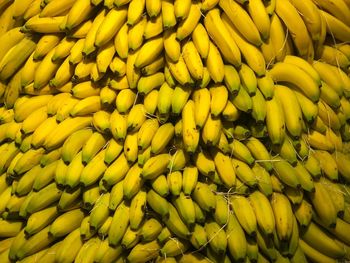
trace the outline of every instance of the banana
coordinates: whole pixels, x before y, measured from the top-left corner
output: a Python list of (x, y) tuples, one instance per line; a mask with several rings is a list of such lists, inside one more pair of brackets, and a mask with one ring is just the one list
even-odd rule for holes
[(127, 130), (130, 132), (137, 132), (145, 121), (146, 121), (146, 116), (145, 114), (146, 112), (143, 104), (135, 104), (131, 109), (127, 117)]
[(141, 69), (142, 74), (147, 76), (152, 75), (156, 73), (162, 69), (164, 67), (165, 63), (165, 58), (163, 56), (159, 56), (154, 62), (148, 65)]
[(123, 181), (120, 181), (112, 186), (110, 193), (110, 199), (108, 207), (109, 207), (110, 211), (115, 211), (116, 207), (123, 201)]
[(184, 39), (191, 34), (197, 25), (199, 21), (201, 16), (201, 12), (200, 9), (201, 3), (199, 2), (192, 3), (188, 0), (183, 2), (178, 0), (174, 3), (174, 9), (175, 16), (176, 18), (181, 17), (182, 19), (178, 26), (177, 27), (177, 37), (180, 41)]
[(310, 258), (318, 262), (336, 262), (336, 260), (332, 258), (327, 256), (315, 249), (309, 245), (304, 241), (301, 239), (299, 239), (299, 246), (304, 253), (307, 258)]
[(138, 154), (137, 136), (137, 132), (132, 132), (134, 133), (128, 133), (126, 136), (124, 143), (124, 153), (128, 162), (133, 163), (137, 160)]
[(314, 186), (313, 179), (311, 175), (308, 171), (300, 161), (298, 161), (294, 169), (296, 173), (298, 180), (305, 191), (312, 192), (314, 191)]
[[(16, 158), (13, 159), (17, 161), (13, 161), (13, 166), (10, 164), (8, 171), (13, 167), (13, 174), (14, 176), (18, 176), (28, 171), (36, 165), (40, 163), (40, 159), (41, 159), (45, 151), (44, 149), (40, 148), (38, 149), (31, 149), (24, 153), (19, 155), (18, 159)], [(11, 174), (11, 173), (12, 172), (8, 173)]]
[(166, 197), (169, 193), (169, 186), (167, 181), (167, 177), (165, 175), (161, 175), (151, 181), (151, 185), (154, 191), (156, 192), (163, 197)]
[[(80, 227), (80, 232), (81, 238), (85, 241), (90, 239), (96, 232), (96, 231), (91, 228), (90, 225), (90, 216), (86, 216), (82, 221)], [(92, 195), (95, 201), (99, 197), (99, 193), (93, 190), (98, 188), (96, 187), (91, 189), (83, 193), (84, 204), (85, 208), (89, 210), (92, 209), (93, 205), (93, 201), (89, 204), (87, 204), (84, 197), (87, 196), (89, 196), (85, 199), (89, 198), (90, 200)], [(95, 194), (92, 193), (95, 192)], [(89, 202), (93, 200), (88, 201)]]
[(159, 36), (163, 31), (163, 21), (161, 15), (158, 15), (158, 16), (152, 19), (148, 20), (146, 25), (145, 28), (144, 33), (143, 35), (145, 39), (150, 39), (154, 37)]
[(169, 207), (170, 205), (167, 200), (151, 189), (147, 193), (147, 204), (158, 214), (164, 219), (169, 217)]
[(167, 176), (167, 179), (169, 190), (172, 195), (177, 197), (181, 193), (182, 187), (182, 173), (179, 171), (171, 171), (173, 172), (169, 172)]
[(147, 200), (147, 194), (145, 191), (141, 190), (136, 193), (136, 195), (131, 199), (130, 210), (130, 229), (135, 231), (139, 231), (145, 217), (145, 208)]
[(338, 180), (339, 174), (337, 164), (335, 160), (333, 159), (331, 154), (327, 151), (321, 150), (316, 150), (311, 154), (318, 160), (320, 164), (320, 167), (324, 175), (330, 179), (335, 181)]
[(120, 241), (121, 241), (126, 230), (129, 224), (130, 216), (129, 214), (130, 208), (125, 202), (121, 202), (118, 206), (114, 213), (108, 235), (108, 240), (110, 245), (114, 246), (118, 245)]
[(243, 230), (241, 226), (234, 213), (230, 212), (229, 214), (228, 221), (226, 228), (227, 244), (227, 248), (229, 252), (234, 259), (235, 260), (243, 260), (246, 256), (250, 256), (248, 254), (248, 244)]
[(278, 157), (274, 159), (273, 168), (274, 166), (274, 172), (275, 174), (278, 178), (280, 180), (285, 184), (291, 187), (296, 188), (300, 188), (301, 186), (300, 182), (298, 181), (298, 177), (296, 173), (296, 172), (291, 164), (285, 160)]
[(3, 239), (5, 238), (14, 237), (21, 231), (22, 227), (22, 223), (20, 222), (14, 222), (6, 220), (2, 220), (0, 221), (1, 229), (2, 229), (1, 234), (0, 234)]
[[(51, 59), (53, 62), (58, 61), (65, 58), (69, 56), (71, 50), (77, 41), (77, 40), (66, 37), (64, 37), (57, 45), (55, 48), (55, 51), (51, 58)], [(79, 42), (83, 43), (85, 42), (81, 41)]]
[(215, 164), (216, 169), (220, 178), (226, 187), (230, 188), (235, 186), (236, 174), (230, 158), (230, 157), (217, 150), (213, 152), (213, 160)]
[(33, 54), (33, 60), (40, 60), (45, 57), (45, 55), (49, 53), (50, 51), (56, 47), (61, 40), (61, 35), (57, 34), (45, 34), (47, 35), (43, 35), (38, 42)]
[[(105, 155), (105, 149), (104, 149), (99, 152), (87, 163), (85, 167), (82, 171), (80, 175), (80, 184), (84, 186), (85, 187), (87, 187), (98, 181), (103, 176), (104, 172), (107, 168), (107, 166), (104, 161)], [(84, 151), (82, 151), (82, 160), (83, 164), (85, 163), (84, 159), (85, 155), (84, 156)]]
[(24, 33), (20, 31), (20, 27), (16, 27), (12, 29), (5, 32), (0, 36), (1, 44), (0, 60), (4, 59), (3, 58), (12, 47), (22, 40), (25, 36), (25, 34)]
[(167, 123), (165, 124), (160, 126), (157, 130), (151, 142), (151, 152), (154, 154), (158, 154), (162, 152), (166, 147), (174, 135), (174, 127), (171, 123)]
[(256, 163), (252, 168), (252, 170), (255, 174), (257, 178), (258, 183), (258, 187), (261, 192), (267, 196), (270, 196), (272, 193), (273, 189), (271, 179), (269, 174), (267, 170), (260, 165)]
[(240, 52), (236, 43), (230, 35), (228, 30), (225, 26), (223, 22), (220, 17), (220, 10), (216, 8), (209, 11), (206, 16), (204, 20), (204, 24), (209, 36), (210, 36), (223, 54), (223, 58), (235, 66), (239, 66), (241, 62)]
[[(284, 118), (288, 132), (295, 138), (299, 138), (302, 130), (302, 126), (301, 122), (302, 118), (302, 114), (301, 107), (296, 97), (294, 92), (292, 90), (285, 86), (279, 85), (275, 85), (275, 93), (274, 93), (278, 98), (281, 103), (284, 115)], [(289, 110), (293, 108), (293, 113)]]
[(288, 199), (285, 195), (278, 193), (273, 193), (271, 197), (271, 206), (273, 210), (275, 218), (277, 235), (280, 241), (283, 242), (287, 242), (290, 238), (292, 234), (293, 228), (293, 213), (291, 205)]
[(82, 162), (82, 153), (80, 150), (73, 158), (66, 169), (65, 182), (66, 187), (73, 189), (80, 183), (80, 175), (82, 171), (84, 168), (84, 166)]
[(27, 225), (24, 229), (26, 235), (31, 236), (35, 234), (53, 222), (58, 215), (58, 212), (56, 206), (52, 206), (32, 214), (28, 217)]
[(172, 154), (171, 160), (167, 167), (170, 172), (175, 171), (180, 171), (184, 169), (189, 160), (189, 156), (186, 152), (186, 151), (182, 149), (178, 149), (174, 154)]
[[(315, 192), (309, 194), (310, 199), (313, 206), (317, 214), (320, 218), (320, 219), (326, 226), (330, 227), (335, 226), (336, 222), (337, 212), (329, 192), (325, 186), (320, 182), (315, 181), (314, 184), (315, 188)], [(328, 206), (327, 210), (324, 210), (324, 206)]]
[(20, 149), (16, 146), (15, 142), (10, 142), (12, 143), (5, 144), (0, 160), (1, 167), (1, 171), (4, 172), (7, 170), (11, 162), (19, 152)]
[(64, 1), (59, 1), (61, 2), (56, 1), (52, 1), (45, 5), (45, 6), (40, 13), (40, 16), (43, 17), (52, 17), (64, 14), (72, 7), (75, 1), (71, 0), (66, 0)]
[(130, 227), (128, 227), (121, 241), (121, 244), (122, 248), (127, 249), (129, 249), (133, 247), (139, 242), (140, 238), (138, 234), (138, 230), (131, 230)]
[(211, 176), (215, 174), (215, 164), (211, 157), (207, 152), (201, 151), (199, 153), (195, 154), (194, 159), (194, 164), (197, 168), (200, 173), (206, 176)]
[(250, 137), (248, 140), (244, 141), (245, 144), (248, 148), (253, 156), (259, 163), (262, 166), (268, 171), (271, 171), (272, 169), (272, 165), (270, 161), (271, 159), (271, 157), (267, 149), (263, 143), (259, 140), (254, 137)]
[(349, 158), (348, 155), (345, 154), (341, 152), (337, 151), (332, 154), (333, 159), (336, 161), (338, 170), (341, 175), (345, 178), (349, 178), (350, 174), (350, 171), (348, 163)]
[(49, 150), (54, 149), (62, 145), (66, 138), (74, 132), (81, 129), (86, 127), (87, 126), (91, 123), (91, 117), (86, 116), (84, 117), (77, 117), (69, 118), (58, 124), (55, 130), (51, 135), (51, 137), (46, 137), (45, 141), (44, 141), (43, 145), (46, 150)]
[(326, 62), (331, 65), (338, 66), (343, 69), (346, 69), (350, 63), (349, 60), (346, 55), (337, 49), (333, 47), (326, 45), (325, 44), (320, 52), (320, 60)]
[(103, 107), (107, 107), (111, 105), (115, 102), (117, 96), (116, 91), (107, 86), (101, 88), (100, 92), (100, 96), (101, 102)]
[(64, 236), (68, 234), (79, 227), (84, 217), (84, 212), (79, 209), (76, 209), (69, 211), (57, 217), (52, 223), (49, 228), (49, 233), (52, 237), (56, 238)]
[(166, 64), (168, 67), (173, 78), (177, 81), (183, 86), (185, 86), (191, 83), (192, 81), (190, 74), (188, 70), (185, 62), (183, 58), (183, 56), (180, 56), (178, 61), (176, 62), (171, 61), (169, 57), (167, 55), (165, 56), (166, 60)]
[(234, 158), (231, 159), (231, 160), (233, 167), (235, 171), (236, 177), (237, 177), (245, 184), (249, 186), (254, 187), (258, 184), (257, 181), (257, 180), (251, 169), (246, 163)]
[[(219, 5), (223, 10), (226, 15), (230, 18), (232, 22), (239, 31), (248, 41), (254, 45), (259, 46), (260, 46), (262, 41), (260, 37), (259, 32), (253, 21), (250, 17), (249, 15), (238, 3), (230, 1), (221, 1), (220, 0)], [(237, 17), (239, 17), (239, 19), (233, 19), (234, 15), (237, 11)]]
[(293, 6), (291, 2), (288, 2), (282, 5), (282, 1), (276, 1), (276, 13), (281, 19), (285, 24), (288, 29), (292, 34), (293, 41), (300, 56), (308, 60), (313, 53), (313, 47), (311, 43), (311, 39), (308, 33), (307, 28), (298, 12), (298, 10)]
[(336, 2), (338, 1), (315, 1), (315, 3), (320, 9), (325, 10), (330, 14), (334, 16), (341, 21), (349, 26), (350, 25), (350, 21), (347, 16), (350, 11), (350, 10), (346, 2), (347, 1)]
[(233, 105), (239, 110), (245, 112), (250, 113), (252, 112), (253, 104), (251, 97), (250, 97), (245, 88), (244, 88), (241, 84), (237, 94), (230, 96), (230, 99)]
[[(335, 258), (342, 257), (345, 253), (343, 249), (330, 237), (319, 227), (315, 224), (316, 223), (311, 222), (304, 233), (301, 236), (302, 240), (317, 251), (322, 251), (322, 253), (329, 257)], [(319, 242), (317, 243), (313, 243), (314, 239), (316, 238), (320, 238)]]
[[(230, 198), (230, 204), (234, 212), (234, 214), (239, 223), (243, 229), (248, 235), (253, 236), (256, 234), (257, 228), (257, 221), (253, 208), (250, 203), (248, 199), (246, 197), (237, 195), (232, 195)], [(232, 216), (230, 215), (229, 219)]]
[(154, 89), (155, 89), (161, 86), (164, 81), (164, 74), (160, 72), (158, 72), (154, 74), (149, 76), (144, 76), (140, 78), (138, 83), (137, 88), (138, 92), (142, 95), (146, 95)]
[(194, 90), (192, 94), (192, 98), (194, 102), (194, 107), (197, 111), (194, 111), (195, 122), (197, 128), (202, 128), (206, 122), (207, 119), (209, 114), (210, 108), (211, 95), (210, 94), (209, 89), (204, 88), (202, 89), (198, 89)]
[(257, 86), (257, 80), (255, 75), (253, 71), (250, 67), (245, 64), (242, 64), (240, 70), (239, 69), (239, 74), (241, 82), (243, 89), (244, 87), (250, 96), (254, 96), (256, 94)]
[(108, 188), (108, 186), (112, 186), (120, 181), (124, 179), (124, 178), (131, 166), (128, 162), (124, 153), (121, 153), (118, 158), (109, 165), (104, 174), (101, 180), (102, 180), (104, 186)]
[(35, 253), (47, 247), (55, 240), (54, 237), (53, 237), (48, 234), (49, 232), (49, 226), (48, 226), (28, 239), (29, 242), (25, 242), (18, 250), (16, 254), (17, 259), (21, 260), (22, 259)]
[(58, 201), (62, 193), (63, 192), (59, 189), (58, 189), (55, 183), (52, 183), (42, 189), (38, 192), (34, 192), (32, 197), (30, 199), (28, 204), (26, 208), (26, 211), (31, 214), (35, 212), (39, 211), (47, 207), (56, 201)]
[(216, 195), (216, 206), (214, 216), (215, 221), (221, 226), (223, 226), (228, 223), (229, 217), (230, 208), (228, 202), (224, 196), (222, 195)]
[(259, 0), (252, 0), (254, 1), (249, 1), (247, 6), (247, 10), (249, 14), (257, 28), (261, 36), (261, 38), (265, 40), (269, 38), (270, 32), (270, 21), (269, 16), (266, 10), (263, 2)]
[[(57, 160), (45, 165), (41, 171), (40, 175), (36, 177), (33, 183), (33, 189), (34, 191), (38, 191), (53, 181), (54, 181), (55, 173), (58, 162)], [(40, 163), (41, 167), (43, 162), (44, 157), (42, 157)]]
[(227, 237), (225, 231), (214, 221), (208, 221), (204, 226), (205, 230), (207, 234), (208, 240), (210, 240), (210, 244), (209, 242), (210, 247), (214, 252), (218, 254), (222, 254), (225, 253), (227, 246)]
[(338, 215), (341, 216), (344, 214), (345, 206), (344, 194), (342, 192), (341, 188), (336, 184), (335, 184), (331, 181), (323, 177), (321, 179), (320, 177), (320, 182), (326, 187), (329, 192), (332, 199), (333, 204), (336, 210)]
[(103, 19), (98, 28), (96, 32), (94, 45), (98, 47), (104, 46), (107, 43), (113, 38), (120, 29), (125, 22), (126, 22), (127, 16), (127, 10), (124, 6), (120, 8), (114, 8), (108, 11), (108, 12)]
[(80, 263), (83, 262), (93, 261), (96, 253), (96, 251), (99, 247), (101, 242), (101, 240), (96, 237), (94, 237), (90, 239), (85, 243), (83, 245), (79, 251), (75, 259), (75, 261)]
[(122, 246), (112, 247), (108, 244), (108, 239), (101, 239), (100, 246), (99, 244), (98, 250), (95, 255), (94, 260), (96, 262), (112, 262), (118, 259), (122, 253), (123, 248)]
[(212, 115), (209, 115), (203, 127), (202, 132), (202, 136), (203, 142), (207, 145), (212, 146), (217, 145), (220, 139), (221, 131), (222, 124), (221, 119), (213, 117)]
[(283, 109), (280, 100), (276, 96), (271, 99), (272, 100), (266, 101), (266, 120), (268, 132), (270, 139), (273, 144), (281, 144), (284, 139), (285, 135), (285, 119)]
[(207, 184), (199, 182), (197, 182), (196, 186), (192, 193), (192, 197), (194, 201), (198, 204), (200, 208), (208, 212), (213, 211), (215, 210), (216, 204), (216, 200), (215, 195), (211, 190)]
[(65, 20), (65, 16), (42, 17), (39, 15), (34, 15), (25, 22), (21, 29), (23, 32), (50, 33), (60, 33), (63, 31), (60, 26)]
[(187, 67), (192, 77), (196, 80), (202, 80), (204, 72), (203, 74), (204, 69), (203, 68), (203, 64), (200, 55), (197, 50), (194, 43), (190, 41), (184, 44), (182, 48), (182, 55), (186, 64)]
[(130, 89), (123, 89), (117, 94), (116, 101), (116, 108), (117, 110), (116, 115), (118, 111), (121, 114), (127, 113), (136, 101), (136, 95), (134, 91)]
[(231, 94), (235, 95), (237, 94), (239, 89), (240, 89), (240, 78), (238, 73), (236, 69), (231, 65), (225, 65), (224, 68), (225, 73), (224, 76), (224, 80), (226, 87), (229, 91)]
[(140, 175), (142, 170), (141, 166), (140, 168), (136, 162), (129, 170), (126, 175), (123, 181), (123, 189), (124, 199), (129, 200), (138, 193), (142, 186), (143, 182), (141, 177)]
[[(173, 238), (174, 239), (169, 239), (163, 246), (160, 250), (160, 255), (165, 257), (163, 258), (165, 259), (166, 257), (166, 262), (170, 261), (173, 258), (175, 263), (176, 261), (174, 257), (179, 255), (187, 251), (189, 248), (190, 247), (189, 242), (184, 240)], [(158, 261), (156, 262), (160, 262), (162, 261)]]
[(17, 196), (24, 196), (28, 194), (32, 189), (35, 178), (35, 174), (41, 171), (41, 169), (40, 165), (37, 165), (22, 175), (20, 179), (18, 180), (18, 184), (16, 188), (15, 192)]
[(215, 83), (219, 83), (223, 81), (224, 79), (224, 66), (223, 59), (220, 54), (219, 51), (215, 45), (211, 42), (210, 41), (208, 55), (206, 61), (206, 66), (208, 70), (210, 77)]
[(173, 197), (173, 203), (182, 219), (183, 219), (187, 226), (191, 228), (194, 226), (195, 222), (195, 210), (193, 202), (191, 198), (192, 197), (187, 196), (182, 192), (177, 196), (179, 197)]
[(77, 187), (79, 188), (75, 188), (75, 190), (70, 190), (67, 188), (64, 190), (57, 205), (57, 209), (60, 211), (71, 209), (72, 205), (74, 207), (76, 204), (80, 202), (79, 199), (80, 197), (81, 199), (81, 188)]
[[(38, 96), (32, 97), (30, 99), (26, 101), (22, 104), (16, 106), (14, 114), (15, 112), (14, 118), (17, 122), (21, 122), (25, 120), (31, 113), (39, 108), (40, 108), (47, 105), (47, 103), (51, 100), (53, 96), (51, 95), (42, 95)], [(26, 112), (29, 111), (31, 112)]]
[(29, 58), (28, 58), (23, 67), (21, 71), (21, 86), (24, 87), (28, 85), (33, 82), (36, 68), (37, 68), (41, 61), (35, 60), (34, 59), (35, 50)]
[(320, 34), (322, 25), (321, 18), (320, 14), (317, 7), (313, 1), (305, 1), (301, 2), (293, 0), (291, 1), (290, 1), (300, 14), (304, 14), (301, 17), (303, 20), (307, 29), (309, 32), (313, 41), (317, 41), (320, 40)]
[(186, 225), (182, 220), (176, 209), (172, 204), (168, 203), (168, 214), (169, 216), (164, 219), (164, 222), (168, 229), (172, 231), (175, 235), (181, 238), (186, 238), (190, 236), (190, 232)]
[(322, 18), (325, 20), (327, 29), (327, 33), (331, 34), (337, 39), (343, 42), (345, 42), (349, 40), (348, 33), (350, 29), (348, 25), (344, 23), (336, 17), (329, 13), (325, 11), (319, 9)]
[[(164, 32), (163, 37), (164, 48), (166, 55), (172, 60), (170, 61), (176, 62), (179, 60), (181, 53), (181, 48), (180, 43), (176, 38), (176, 31), (172, 29), (169, 29)], [(194, 65), (192, 66), (196, 66), (198, 65)], [(187, 59), (189, 58), (187, 57), (186, 57)]]
[(161, 248), (159, 243), (155, 240), (153, 241), (144, 243), (140, 243), (133, 247), (127, 257), (128, 262), (137, 262), (148, 261), (157, 258), (159, 249)]
[(265, 234), (270, 236), (272, 235), (274, 230), (275, 230), (275, 220), (273, 210), (271, 206), (269, 201), (265, 195), (258, 191), (254, 191), (254, 192), (250, 194), (248, 198), (253, 209), (255, 213), (258, 225)]
[(145, 0), (134, 0), (130, 1), (128, 10), (127, 19), (127, 24), (131, 26), (133, 26), (142, 19), (142, 15), (144, 11), (145, 7)]
[(78, 26), (82, 23), (87, 20), (87, 19), (93, 11), (95, 6), (91, 5), (90, 1), (84, 0), (78, 0), (80, 1), (76, 1), (70, 9), (67, 15), (67, 20), (65, 24), (65, 29), (69, 31), (70, 31)]

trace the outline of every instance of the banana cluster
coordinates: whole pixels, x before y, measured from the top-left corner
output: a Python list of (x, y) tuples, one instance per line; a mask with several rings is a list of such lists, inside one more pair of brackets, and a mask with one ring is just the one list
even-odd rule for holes
[(0, 0), (0, 262), (318, 262), (337, 262), (350, 258), (350, 0), (29, 0)]

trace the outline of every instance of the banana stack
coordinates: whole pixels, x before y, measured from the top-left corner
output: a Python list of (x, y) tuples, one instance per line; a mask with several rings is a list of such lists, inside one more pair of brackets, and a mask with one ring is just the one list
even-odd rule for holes
[(0, 262), (160, 262), (292, 262), (344, 262), (350, 259), (350, 0), (34, 0), (0, 0)]

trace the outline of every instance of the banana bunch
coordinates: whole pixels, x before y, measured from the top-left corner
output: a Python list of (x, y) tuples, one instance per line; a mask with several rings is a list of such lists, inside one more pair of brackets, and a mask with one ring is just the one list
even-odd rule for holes
[(350, 0), (233, 0), (12, 0), (0, 0), (0, 262), (274, 262), (333, 262), (350, 260), (350, 153), (349, 149), (350, 131)]

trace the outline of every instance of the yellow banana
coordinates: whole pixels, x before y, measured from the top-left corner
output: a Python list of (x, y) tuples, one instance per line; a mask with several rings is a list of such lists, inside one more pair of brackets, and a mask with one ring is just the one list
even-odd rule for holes
[(248, 196), (251, 206), (252, 206), (256, 216), (258, 226), (260, 227), (264, 234), (268, 235), (272, 235), (274, 230), (275, 230), (275, 220), (273, 210), (271, 206), (269, 201), (265, 195), (258, 191), (255, 191)]
[(233, 209), (235, 216), (242, 227), (247, 233), (247, 234), (252, 235), (254, 236), (257, 230), (257, 222), (255, 214), (253, 208), (249, 202), (249, 200), (245, 197), (237, 195), (233, 195), (230, 199), (230, 204)]
[(33, 38), (25, 37), (18, 42), (7, 51), (2, 58), (0, 62), (0, 78), (1, 80), (5, 80), (9, 78), (19, 69), (23, 62), (25, 62), (35, 49), (36, 43), (35, 43)]
[(273, 97), (270, 101), (266, 101), (266, 121), (268, 132), (270, 139), (273, 144), (281, 144), (284, 139), (285, 133), (285, 119), (283, 109), (281, 103), (277, 97)]
[[(220, 0), (219, 5), (227, 16), (235, 26), (240, 33), (252, 44), (256, 46), (260, 46), (262, 42), (258, 29), (249, 15), (237, 2), (233, 1), (226, 1)], [(240, 18), (238, 19), (234, 19), (235, 15)]]
[(133, 26), (141, 19), (142, 19), (142, 15), (144, 11), (145, 7), (145, 0), (131, 0), (129, 4), (127, 19), (127, 24)]
[(194, 102), (194, 108), (196, 109), (194, 112), (196, 127), (201, 129), (204, 125), (208, 117), (210, 110), (210, 106), (211, 96), (209, 90), (209, 89), (204, 88), (202, 89), (198, 89), (194, 90), (192, 94), (192, 98)]
[[(184, 18), (179, 24), (177, 27), (177, 37), (180, 41), (184, 39), (191, 34), (197, 25), (201, 17), (201, 9), (200, 11), (201, 2), (197, 2), (191, 3), (187, 0), (185, 1), (181, 1), (177, 0), (176, 2), (179, 3), (180, 6), (184, 7), (189, 5), (190, 3), (190, 7), (188, 13), (188, 14), (185, 18), (183, 15), (185, 15), (185, 12), (182, 12), (182, 15), (183, 19)], [(175, 7), (175, 3), (174, 4), (174, 8), (175, 18), (176, 16)]]

